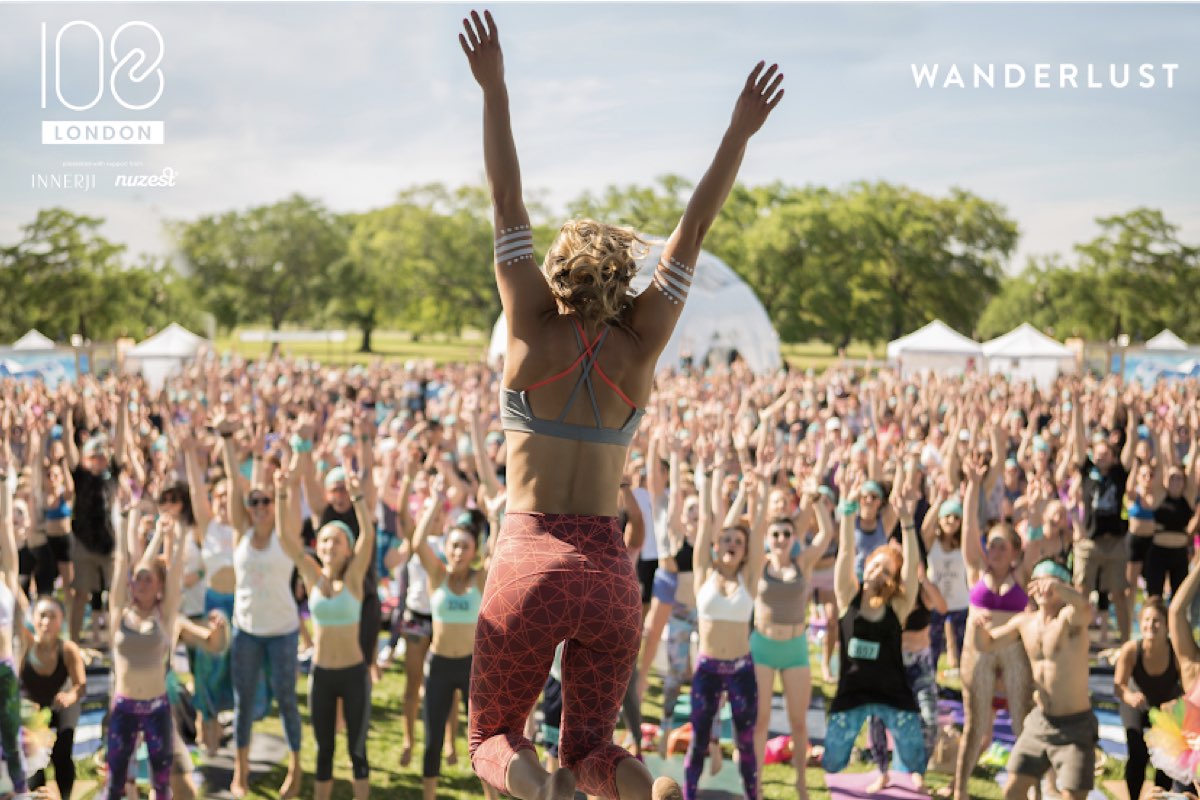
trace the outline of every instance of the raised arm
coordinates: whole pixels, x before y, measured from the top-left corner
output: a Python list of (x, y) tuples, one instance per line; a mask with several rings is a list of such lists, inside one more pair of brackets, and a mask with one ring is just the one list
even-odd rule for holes
[(473, 75), (483, 91), (484, 109), (484, 162), (493, 204), (495, 231), (495, 275), (507, 321), (509, 339), (522, 339), (539, 324), (540, 318), (557, 310), (555, 302), (535, 258), (528, 214), (523, 199), (519, 161), (511, 128), (508, 93), (504, 78), (503, 54), (498, 37), (498, 29), (490, 13), (485, 11), (482, 20), (478, 12), (472, 11), (470, 20), (463, 19), (465, 34), (459, 34), (459, 40)]
[(977, 456), (973, 455), (965, 466), (967, 474), (967, 482), (964, 489), (962, 528), (962, 553), (968, 572), (968, 580), (972, 585), (977, 581), (985, 566), (979, 521), (980, 483), (986, 467), (980, 463)]
[[(693, 575), (694, 587), (697, 593), (706, 579), (712, 566), (712, 545), (714, 514), (712, 506), (712, 492), (707, 484), (708, 478), (705, 473), (706, 463), (702, 460), (697, 463), (695, 470), (695, 478), (699, 499), (699, 516), (697, 524), (697, 532), (693, 552)], [(713, 480), (720, 480), (715, 470)]]
[(359, 533), (354, 545), (354, 554), (346, 570), (345, 583), (353, 588), (361, 588), (367, 570), (374, 567), (375, 557), (375, 525), (369, 502), (363, 488), (354, 476), (348, 476), (347, 485), (358, 523)]
[(1193, 636), (1191, 624), (1188, 616), (1192, 601), (1200, 584), (1200, 550), (1192, 560), (1188, 575), (1174, 594), (1169, 608), (1168, 621), (1169, 638), (1179, 660), (1193, 667), (1200, 662), (1200, 649), (1197, 645)]
[(912, 493), (897, 496), (895, 509), (900, 523), (902, 533), (901, 542), (903, 553), (903, 566), (899, 577), (902, 589), (893, 601), (893, 607), (902, 624), (916, 605), (919, 588), (918, 575), (920, 565), (920, 552), (917, 540), (917, 531), (914, 518), (916, 498)]
[(214, 425), (221, 439), (221, 449), (223, 465), (227, 484), (227, 499), (230, 521), (234, 531), (234, 542), (235, 546), (250, 523), (245, 504), (240, 473), (237, 466), (233, 440), (234, 427), (231, 421), (222, 418), (214, 421)]
[(835, 562), (835, 597), (838, 607), (839, 616), (849, 608), (858, 590), (858, 582), (856, 578), (854, 565), (856, 556), (854, 531), (855, 521), (859, 509), (857, 488), (854, 488), (842, 502), (840, 508), (841, 517), (839, 546)]
[(19, 591), (17, 579), (18, 567), (18, 558), (12, 509), (13, 507), (7, 479), (7, 466), (0, 470), (0, 568), (11, 592), (15, 594)]
[[(169, 630), (174, 630), (175, 619), (182, 600), (182, 583), (184, 568), (183, 548), (186, 536), (176, 520), (160, 516), (156, 538), (161, 537), (163, 543), (164, 555), (168, 559), (167, 575), (160, 607), (164, 627)], [(147, 558), (153, 557), (154, 551), (148, 551)]]
[(732, 189), (749, 140), (761, 127), (784, 94), (780, 86), (783, 76), (774, 64), (764, 70), (765, 62), (760, 62), (749, 75), (736, 102), (732, 118), (710, 166), (697, 185), (680, 221), (664, 247), (652, 284), (655, 289), (642, 292), (633, 303), (632, 326), (645, 345), (644, 356), (654, 360), (666, 345), (682, 312), (703, 242)]
[(443, 514), (442, 498), (434, 493), (427, 499), (413, 537), (412, 549), (419, 559), (428, 576), (430, 592), (434, 591), (444, 582), (447, 572), (445, 566), (435, 553), (428, 540), (441, 525)]
[(806, 571), (811, 571), (818, 561), (824, 557), (834, 536), (834, 528), (833, 521), (828, 509), (822, 501), (816, 481), (809, 482), (805, 487), (804, 502), (815, 516), (819, 532), (810, 545), (801, 552), (799, 559), (799, 566)]
[(203, 471), (200, 467), (196, 452), (198, 444), (194, 438), (190, 436), (182, 443), (183, 454), (193, 512), (198, 530), (202, 532), (206, 531), (214, 516)]

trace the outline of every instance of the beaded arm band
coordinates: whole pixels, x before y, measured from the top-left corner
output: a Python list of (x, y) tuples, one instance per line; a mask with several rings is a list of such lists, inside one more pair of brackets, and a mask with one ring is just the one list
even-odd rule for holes
[(672, 257), (668, 262), (660, 261), (656, 268), (653, 283), (672, 303), (677, 305), (685, 301), (691, 286), (694, 268), (689, 268)]
[(495, 244), (495, 259), (497, 263), (508, 265), (527, 257), (532, 259), (534, 255), (532, 233), (528, 224), (500, 229), (497, 233)]

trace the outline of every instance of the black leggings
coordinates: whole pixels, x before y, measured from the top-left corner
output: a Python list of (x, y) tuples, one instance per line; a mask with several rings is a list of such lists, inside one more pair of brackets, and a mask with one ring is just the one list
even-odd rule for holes
[(441, 759), (447, 721), (452, 710), (454, 691), (459, 690), (463, 698), (464, 712), (468, 712), (468, 697), (472, 657), (449, 658), (430, 653), (424, 684), (424, 694), (423, 720), (425, 735), (425, 746), (422, 775), (426, 779), (440, 776)]
[(1142, 569), (1146, 587), (1146, 596), (1162, 596), (1166, 580), (1169, 575), (1172, 594), (1176, 591), (1186, 577), (1188, 570), (1188, 547), (1168, 548), (1150, 544)]
[[(1130, 798), (1138, 798), (1145, 780), (1145, 771), (1149, 761), (1148, 750), (1143, 735), (1145, 729), (1127, 727), (1125, 731), (1127, 739), (1128, 759), (1125, 769), (1125, 780)], [(1173, 785), (1172, 779), (1164, 772), (1160, 770), (1155, 770), (1155, 785), (1169, 791)]]
[[(75, 732), (74, 727), (57, 731), (56, 739), (51, 752), (50, 759), (55, 771), (55, 782), (62, 798), (70, 798), (75, 780), (76, 770), (72, 755)], [(46, 785), (45, 770), (40, 770), (29, 779), (29, 787), (31, 791), (38, 789)]]
[(637, 693), (638, 670), (635, 666), (630, 682), (622, 702), (622, 706), (620, 714), (620, 719), (630, 733), (640, 741), (642, 720)]
[(353, 777), (357, 780), (369, 778), (369, 770), (366, 749), (370, 704), (370, 688), (368, 668), (365, 662), (347, 668), (330, 669), (314, 666), (310, 672), (309, 693), (310, 713), (317, 749), (315, 781), (332, 781), (337, 721), (337, 700), (342, 699), (346, 724), (347, 744), (352, 764)]

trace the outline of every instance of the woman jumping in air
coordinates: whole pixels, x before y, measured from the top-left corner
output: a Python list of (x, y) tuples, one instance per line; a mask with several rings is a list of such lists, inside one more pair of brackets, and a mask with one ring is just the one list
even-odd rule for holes
[[(502, 425), (508, 436), (507, 484), (508, 512), (494, 552), (477, 625), (471, 677), (470, 749), (475, 772), (497, 789), (520, 798), (571, 799), (576, 788), (606, 798), (650, 798), (652, 778), (645, 767), (611, 740), (618, 710), (636, 661), (641, 629), (641, 593), (616, 522), (616, 500), (628, 446), (648, 402), (655, 365), (682, 311), (703, 241), (731, 189), (748, 142), (783, 96), (777, 67), (760, 63), (748, 78), (716, 156), (664, 248), (651, 288), (635, 298), (628, 294), (641, 241), (632, 231), (585, 219), (565, 222), (539, 271), (522, 191), (497, 28), (490, 14), (472, 13), (459, 40), (484, 97), (484, 158), (494, 206), (496, 279), (508, 324), (508, 346), (500, 400)], [(522, 729), (545, 681), (558, 642), (567, 640), (562, 661), (564, 700), (560, 745), (561, 768), (551, 775), (543, 769)], [(679, 797), (678, 784), (661, 777), (653, 786), (654, 797)]]

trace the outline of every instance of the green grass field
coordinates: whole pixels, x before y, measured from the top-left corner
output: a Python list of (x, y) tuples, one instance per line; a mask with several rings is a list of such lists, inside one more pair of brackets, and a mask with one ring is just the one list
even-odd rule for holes
[[(431, 360), (438, 363), (479, 361), (486, 354), (490, 333), (470, 332), (463, 336), (422, 336), (415, 340), (411, 334), (398, 331), (378, 331), (373, 334), (373, 354), (358, 353), (361, 335), (357, 330), (349, 330), (346, 342), (333, 344), (317, 341), (288, 342), (282, 345), (282, 352), (293, 357), (303, 357), (331, 364), (365, 364), (381, 359), (390, 362), (401, 362), (409, 360)], [(781, 348), (783, 356), (791, 366), (800, 369), (812, 368), (819, 371), (827, 368), (838, 360), (832, 345), (822, 342), (786, 343)], [(237, 331), (217, 338), (216, 348), (219, 353), (234, 353), (249, 358), (262, 358), (270, 352), (270, 344), (238, 341)], [(884, 347), (855, 343), (848, 348), (847, 357), (852, 360), (881, 359), (885, 356)]]
[[(419, 800), (421, 793), (420, 763), (423, 752), (423, 729), (418, 716), (412, 763), (407, 767), (400, 766), (403, 720), (403, 697), (404, 681), (402, 664), (397, 661), (374, 690), (368, 750), (371, 763), (371, 797), (386, 800)], [(438, 797), (459, 800), (473, 800), (482, 796), (479, 782), (470, 769), (467, 758), (466, 723), (463, 718), (457, 743), (459, 757), (457, 766), (443, 765)], [(790, 764), (766, 766), (761, 778), (763, 800), (795, 800), (794, 769)], [(311, 797), (313, 789), (311, 772), (315, 763), (315, 747), (307, 707), (307, 682), (302, 676), (298, 689), (304, 732), (302, 762), (306, 775), (301, 797)], [(333, 799), (349, 800), (353, 797), (348, 760), (345, 756), (344, 738), (339, 737), (335, 769)], [(977, 768), (970, 782), (970, 796), (982, 800), (999, 800), (1003, 795), (992, 770)], [(280, 764), (268, 775), (252, 784), (251, 797), (277, 800), (286, 765)], [(658, 724), (661, 713), (661, 681), (655, 676), (643, 706), (644, 721)], [(806, 770), (806, 782), (811, 800), (828, 800), (823, 771), (815, 766)], [(1111, 760), (1097, 781), (1121, 779), (1122, 764)], [(255, 729), (283, 736), (278, 716), (273, 715)], [(949, 783), (949, 776), (932, 772), (927, 775), (927, 784), (934, 790)], [(820, 681), (819, 668), (814, 678), (814, 690), (832, 699), (833, 686)], [(80, 778), (96, 780), (95, 770), (88, 765), (81, 770)], [(853, 761), (848, 770), (859, 772), (873, 769), (867, 764)], [(725, 742), (726, 769), (734, 769), (729, 742)], [(811, 663), (819, 666), (819, 650), (814, 645)], [(865, 732), (858, 743), (865, 746)]]

